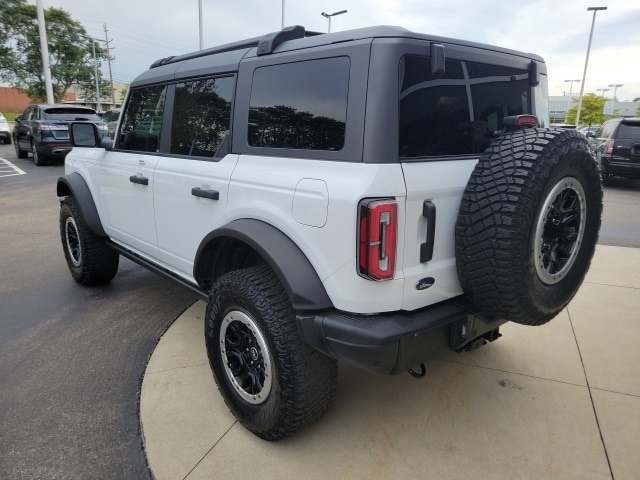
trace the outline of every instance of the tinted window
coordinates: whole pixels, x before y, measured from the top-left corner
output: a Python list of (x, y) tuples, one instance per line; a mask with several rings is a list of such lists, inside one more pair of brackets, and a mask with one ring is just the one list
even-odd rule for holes
[(118, 120), (120, 114), (120, 110), (112, 110), (105, 112), (102, 116), (102, 120), (105, 122), (114, 122)]
[(121, 128), (119, 147), (128, 150), (156, 152), (159, 146), (166, 91), (166, 86), (154, 86), (132, 90), (124, 115)]
[(171, 153), (183, 155), (213, 157), (228, 131), (230, 126), (231, 104), (234, 85), (233, 76), (214, 79), (205, 79), (176, 84), (171, 137)]
[(597, 131), (595, 137), (602, 138), (607, 138), (611, 136), (612, 135), (615, 128), (618, 124), (620, 120), (615, 120), (617, 121), (611, 121), (605, 122), (598, 132)]
[(502, 120), (506, 116), (531, 113), (530, 87), (526, 70), (453, 60), (446, 61), (444, 77), (432, 75), (430, 58), (422, 56), (404, 56), (400, 64), (401, 91), (400, 98), (399, 153), (401, 157), (415, 157), (474, 154), (483, 152), (490, 145), (492, 132), (500, 129)]
[(318, 150), (341, 150), (344, 146), (350, 61), (347, 57), (339, 57), (257, 68), (254, 73), (250, 103), (248, 141), (250, 146)]
[(76, 120), (95, 121), (101, 121), (101, 119), (93, 109), (65, 108), (50, 108), (44, 111), (44, 119), (49, 120), (57, 120), (72, 121)]
[(640, 124), (632, 125), (621, 123), (616, 136), (617, 138), (621, 139), (640, 140)]

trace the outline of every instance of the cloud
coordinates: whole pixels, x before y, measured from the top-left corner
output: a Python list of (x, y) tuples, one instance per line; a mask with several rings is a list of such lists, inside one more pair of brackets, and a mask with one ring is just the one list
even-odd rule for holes
[[(229, 2), (202, 0), (204, 24), (204, 45), (209, 47), (257, 36), (281, 29), (281, 4), (285, 4), (285, 25), (303, 25), (309, 30), (326, 32), (328, 21), (319, 14), (347, 9), (348, 13), (332, 18), (333, 31), (377, 25), (397, 25), (417, 32), (490, 44), (512, 49), (536, 53), (544, 57), (548, 64), (551, 94), (561, 94), (565, 87), (564, 78), (581, 78), (592, 17), (588, 6), (606, 4), (609, 10), (597, 12), (593, 42), (586, 87), (588, 92), (609, 83), (625, 83), (619, 94), (640, 97), (640, 89), (634, 81), (638, 74), (630, 74), (631, 59), (640, 59), (640, 4), (626, 0), (573, 0), (569, 2), (554, 0), (325, 0), (236, 0)], [(101, 8), (85, 0), (44, 0), (45, 7), (62, 7), (83, 24), (92, 35), (104, 39), (103, 24), (107, 24), (115, 51), (114, 71), (122, 78), (132, 78), (142, 72), (156, 59), (198, 49), (198, 0), (156, 0), (152, 1), (111, 0)]]

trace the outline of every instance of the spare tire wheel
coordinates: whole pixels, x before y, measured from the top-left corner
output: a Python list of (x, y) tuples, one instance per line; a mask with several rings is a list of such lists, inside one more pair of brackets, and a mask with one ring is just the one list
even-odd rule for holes
[(489, 316), (511, 320), (522, 324), (539, 325), (546, 323), (565, 307), (578, 290), (589, 267), (598, 237), (602, 208), (602, 188), (598, 168), (585, 137), (575, 130), (532, 128), (505, 133), (484, 152), (474, 170), (464, 192), (455, 229), (456, 261), (458, 275), (463, 291), (479, 309)]

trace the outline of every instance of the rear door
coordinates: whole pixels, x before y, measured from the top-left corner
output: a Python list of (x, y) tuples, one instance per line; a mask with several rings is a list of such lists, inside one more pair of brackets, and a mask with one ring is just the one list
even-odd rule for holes
[(208, 233), (224, 224), (229, 181), (238, 157), (228, 153), (233, 92), (235, 87), (235, 76), (229, 75), (186, 80), (170, 86), (171, 110), (169, 154), (160, 158), (154, 172), (154, 201), (157, 237), (161, 260), (185, 277), (192, 277), (194, 261), (199, 244)]
[(15, 122), (14, 133), (17, 145), (24, 151), (30, 151), (31, 147), (30, 142), (33, 119), (37, 115), (38, 109), (34, 105), (25, 110), (25, 112), (20, 116), (20, 120)]

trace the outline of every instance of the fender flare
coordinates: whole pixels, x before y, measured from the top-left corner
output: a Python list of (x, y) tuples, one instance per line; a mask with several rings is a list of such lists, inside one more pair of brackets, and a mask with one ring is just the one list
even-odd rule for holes
[(289, 297), (293, 306), (297, 310), (318, 310), (334, 307), (323, 284), (314, 268), (306, 256), (300, 249), (285, 233), (265, 222), (253, 219), (239, 219), (231, 222), (223, 227), (209, 233), (201, 242), (197, 251), (194, 264), (194, 277), (200, 283), (201, 273), (204, 266), (200, 266), (201, 256), (205, 254), (206, 247), (214, 240), (221, 237), (229, 237), (243, 242), (256, 251), (266, 261), (276, 274)]
[(57, 193), (58, 197), (73, 196), (75, 197), (83, 217), (87, 225), (93, 233), (100, 236), (107, 237), (103, 227), (93, 198), (90, 190), (87, 184), (81, 175), (75, 172), (59, 178), (57, 184)]

